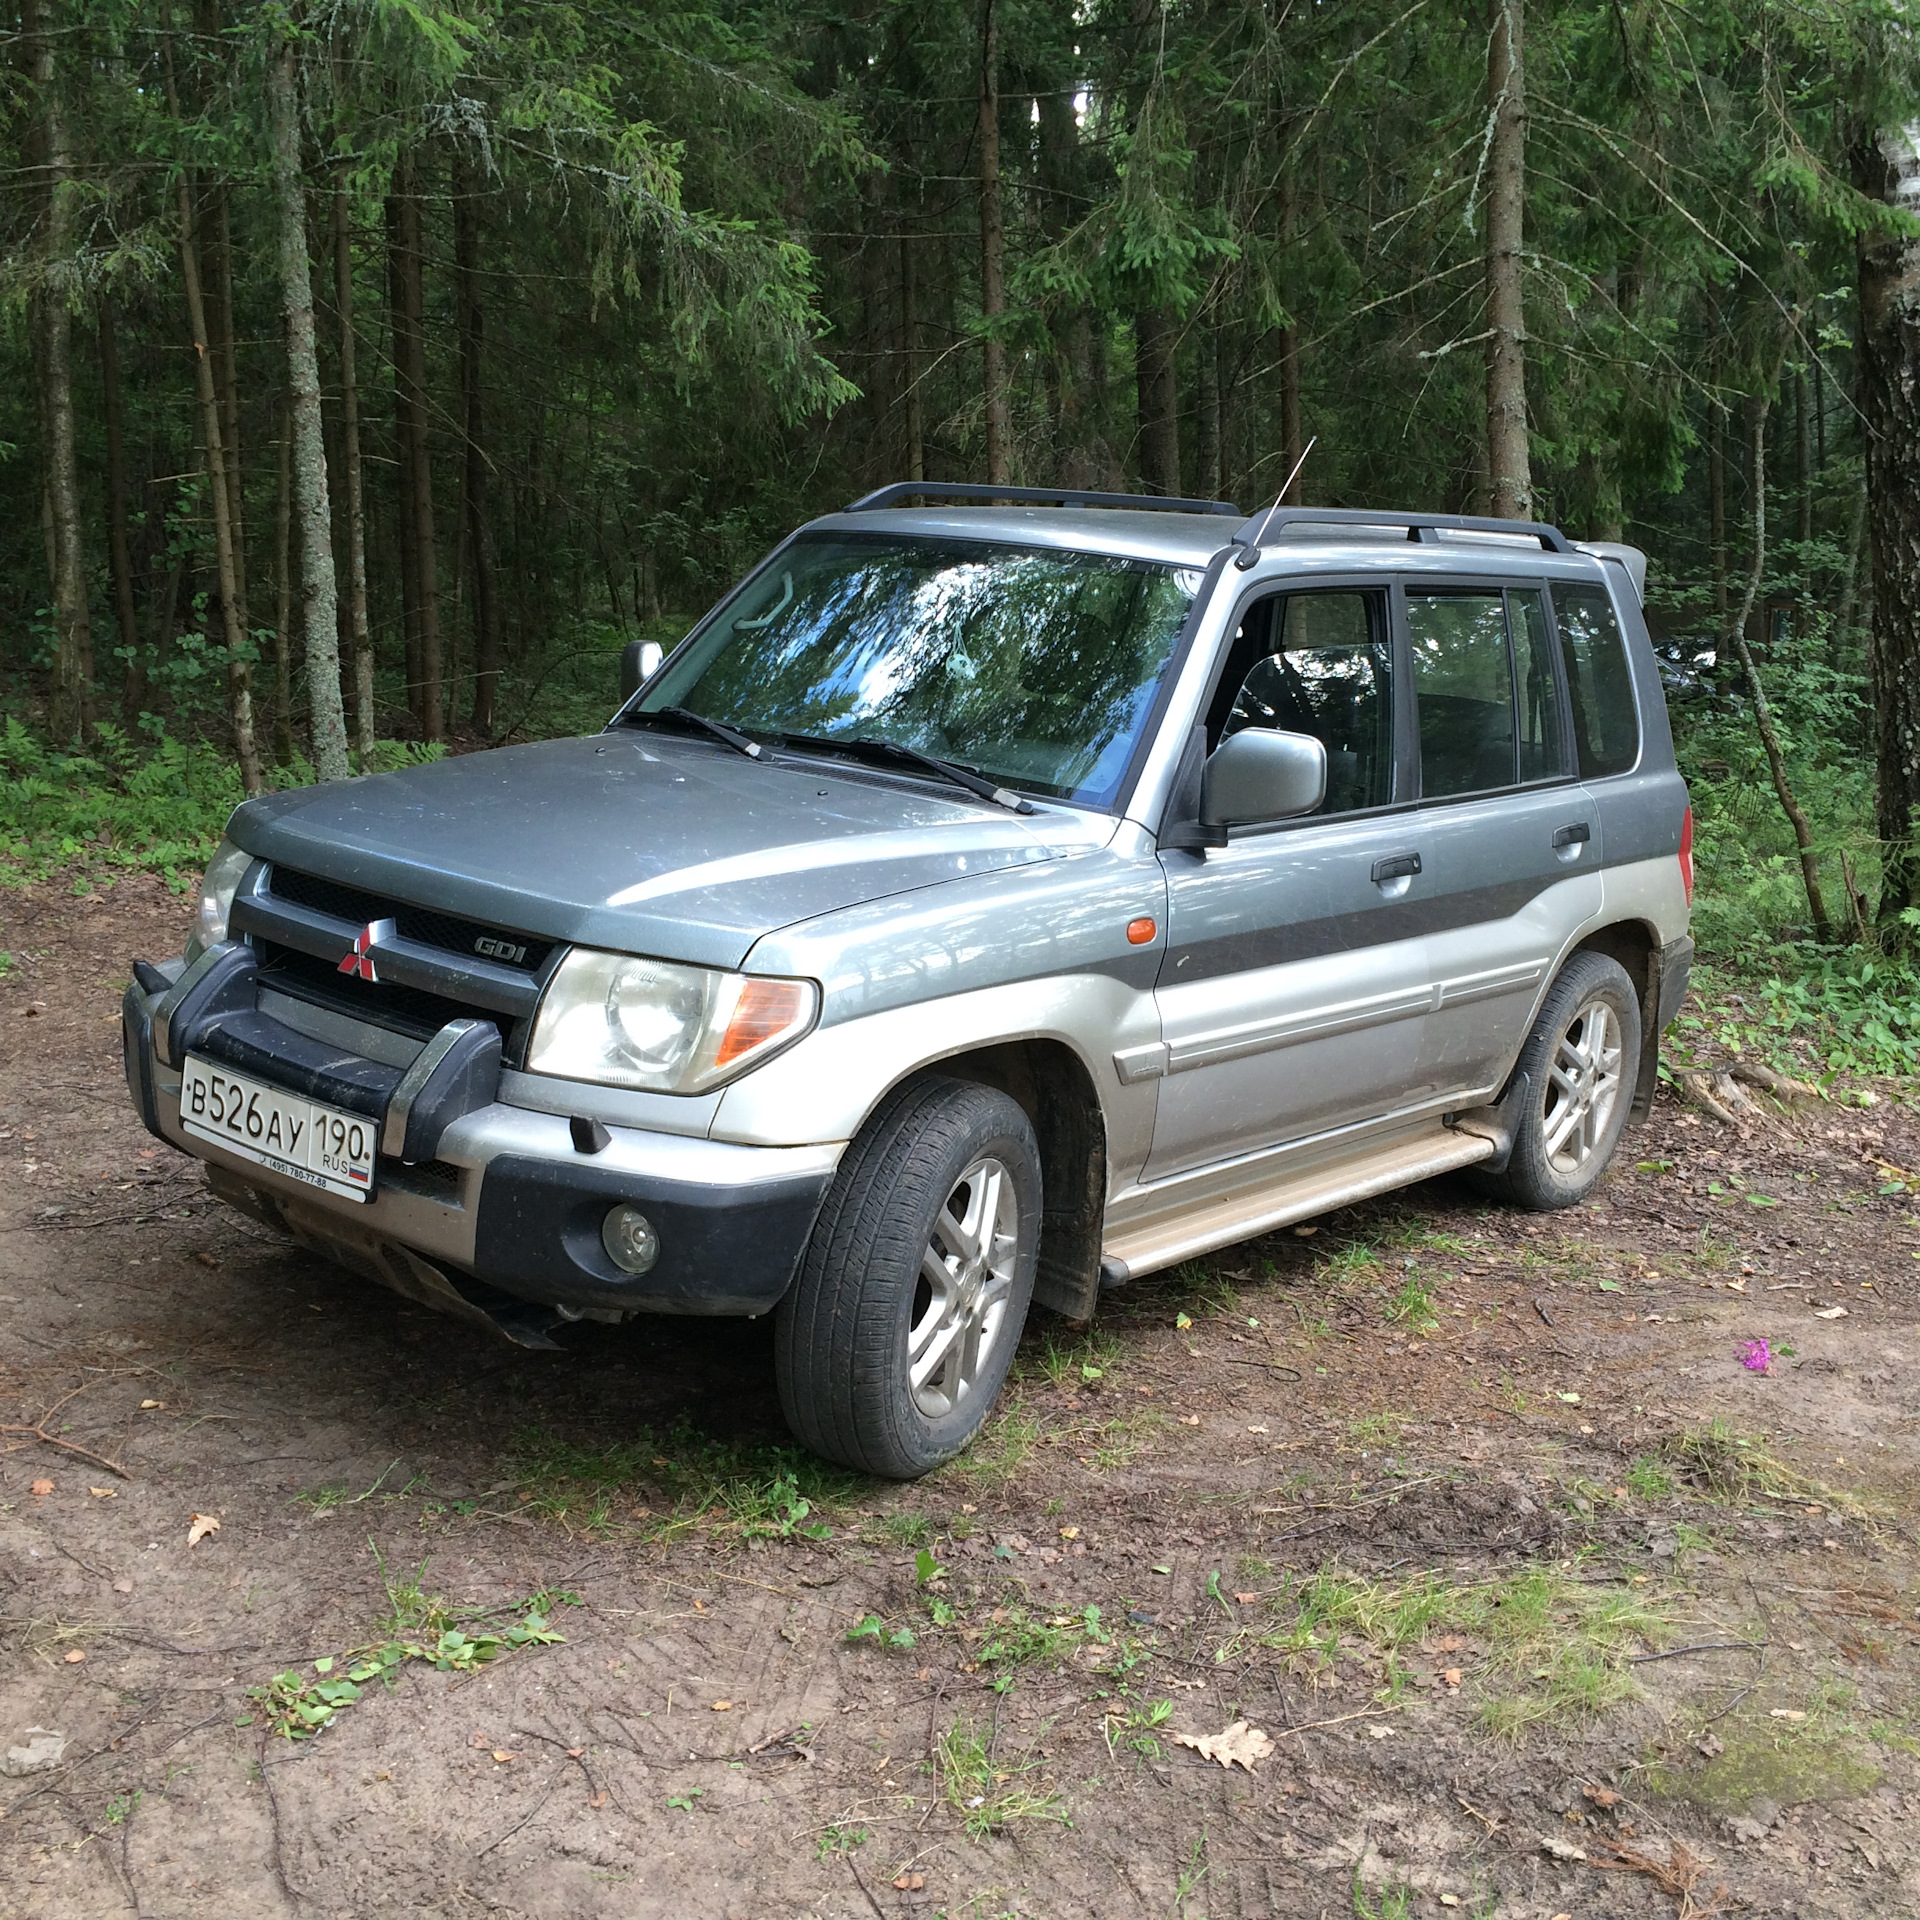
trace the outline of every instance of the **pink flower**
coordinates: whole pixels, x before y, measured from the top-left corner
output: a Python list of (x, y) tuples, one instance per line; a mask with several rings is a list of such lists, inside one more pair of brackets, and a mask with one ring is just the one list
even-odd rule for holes
[(1743, 1366), (1749, 1370), (1763, 1375), (1771, 1373), (1773, 1360), (1768, 1341), (1763, 1338), (1745, 1341), (1740, 1355)]

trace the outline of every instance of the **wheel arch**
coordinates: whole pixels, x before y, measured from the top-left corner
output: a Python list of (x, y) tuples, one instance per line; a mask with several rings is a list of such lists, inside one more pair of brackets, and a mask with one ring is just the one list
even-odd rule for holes
[(1035, 1301), (1070, 1319), (1084, 1319), (1092, 1313), (1098, 1289), (1107, 1180), (1107, 1129), (1093, 1077), (1075, 1048), (1052, 1037), (1031, 1037), (984, 1044), (919, 1064), (905, 1079), (942, 1076), (997, 1089), (1020, 1105), (1035, 1129), (1042, 1166), (1043, 1215), (1034, 1292)]
[(1657, 931), (1646, 921), (1630, 917), (1594, 930), (1582, 937), (1569, 952), (1594, 951), (1614, 960), (1625, 971), (1639, 996), (1641, 1015), (1641, 1048), (1629, 1118), (1643, 1121), (1651, 1112), (1657, 1079), (1659, 1040), (1659, 953), (1661, 944)]

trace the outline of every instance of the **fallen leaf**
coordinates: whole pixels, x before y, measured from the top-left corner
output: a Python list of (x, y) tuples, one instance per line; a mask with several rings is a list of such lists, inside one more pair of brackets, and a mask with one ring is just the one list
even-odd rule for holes
[(729, 1698), (712, 1701), (712, 1710), (716, 1712), (727, 1712), (732, 1710), (734, 1703)]
[(1251, 1726), (1245, 1720), (1236, 1720), (1218, 1735), (1200, 1736), (1176, 1732), (1170, 1736), (1173, 1742), (1190, 1748), (1206, 1759), (1215, 1761), (1228, 1771), (1236, 1764), (1251, 1773), (1256, 1762), (1274, 1751), (1274, 1742), (1264, 1731)]
[(1792, 1723), (1800, 1723), (1805, 1721), (1808, 1717), (1805, 1711), (1784, 1709), (1772, 1709), (1770, 1713), (1770, 1717)]
[(1201, 1423), (1199, 1415), (1190, 1415), (1183, 1418), (1182, 1424), (1194, 1427), (1198, 1427)]
[(507, 1764), (520, 1756), (515, 1752), (502, 1749), (493, 1749), (491, 1755), (496, 1764)]
[(567, 1758), (578, 1759), (585, 1757), (586, 1749), (584, 1748), (566, 1749)]
[(133, 1590), (133, 1581), (127, 1577), (112, 1582), (114, 1592), (122, 1594), (130, 1594)]
[(1705, 1758), (1712, 1759), (1725, 1752), (1724, 1745), (1716, 1735), (1709, 1730), (1695, 1743), (1697, 1749)]
[(1541, 1844), (1543, 1850), (1556, 1859), (1573, 1862), (1586, 1861), (1587, 1852), (1575, 1843), (1559, 1836), (1550, 1835), (1543, 1838)]
[(190, 1517), (190, 1523), (187, 1543), (190, 1548), (208, 1535), (219, 1531), (221, 1523), (216, 1516), (193, 1513)]
[(84, 1650), (72, 1649), (64, 1657), (65, 1663), (76, 1664), (86, 1661), (87, 1655)]
[(1577, 1392), (1561, 1392), (1556, 1394), (1556, 1398), (1565, 1404), (1574, 1405), (1581, 1405), (1581, 1395)]
[(167, 1403), (163, 1400), (155, 1399), (143, 1399), (140, 1405), (142, 1410), (157, 1410), (164, 1409)]
[(1193, 1323), (1191, 1317), (1183, 1311), (1176, 1315), (1176, 1329), (1184, 1331), (1190, 1329)]
[(1441, 1893), (1438, 1897), (1440, 1905), (1449, 1908), (1457, 1908), (1460, 1904), (1458, 1896), (1450, 1893)]
[(919, 1891), (924, 1889), (926, 1882), (924, 1873), (912, 1872), (901, 1874), (893, 1880), (892, 1885), (897, 1891)]
[(1265, 1424), (1249, 1424), (1246, 1430), (1251, 1434), (1266, 1435), (1269, 1431), (1269, 1427)]
[(1251, 1604), (1257, 1601), (1260, 1597), (1257, 1592), (1242, 1592), (1236, 1591), (1233, 1596), (1236, 1602), (1243, 1605)]
[(1618, 1792), (1605, 1786), (1588, 1784), (1583, 1789), (1583, 1796), (1592, 1803), (1602, 1808), (1610, 1808), (1619, 1802), (1621, 1796)]
[(1077, 1526), (1064, 1526), (1059, 1529), (1059, 1537), (1065, 1540), (1072, 1541), (1079, 1537), (1081, 1529)]
[(1370, 1723), (1367, 1730), (1370, 1737), (1378, 1739), (1392, 1736), (1396, 1730), (1392, 1725), (1380, 1722)]
[(1444, 1671), (1441, 1677), (1445, 1684), (1452, 1688), (1458, 1688), (1462, 1680), (1462, 1670), (1457, 1668), (1451, 1668)]
[(1814, 1317), (1826, 1320), (1831, 1320), (1848, 1316), (1849, 1311), (1845, 1306), (1837, 1305), (1831, 1307), (1814, 1310)]
[(41, 1478), (32, 1482), (30, 1490), (35, 1497), (43, 1497), (53, 1492), (55, 1483), (50, 1479)]
[(110, 1499), (117, 1497), (116, 1489), (90, 1486), (87, 1490), (92, 1497)]

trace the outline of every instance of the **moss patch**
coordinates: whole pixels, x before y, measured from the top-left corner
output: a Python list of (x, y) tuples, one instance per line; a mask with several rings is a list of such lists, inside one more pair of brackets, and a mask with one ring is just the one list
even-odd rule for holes
[(1680, 1765), (1660, 1761), (1649, 1769), (1646, 1783), (1655, 1794), (1686, 1801), (1713, 1815), (1730, 1816), (1745, 1813), (1756, 1800), (1768, 1800), (1782, 1807), (1813, 1801), (1830, 1802), (1858, 1797), (1878, 1784), (1882, 1771), (1831, 1736), (1811, 1729), (1779, 1734), (1737, 1727), (1724, 1735), (1725, 1750), (1705, 1762)]

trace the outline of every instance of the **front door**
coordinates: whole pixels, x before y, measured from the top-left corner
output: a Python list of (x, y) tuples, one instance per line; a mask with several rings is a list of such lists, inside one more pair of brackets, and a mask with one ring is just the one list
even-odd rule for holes
[(1384, 590), (1330, 587), (1267, 596), (1246, 609), (1208, 723), (1209, 743), (1247, 726), (1313, 733), (1328, 747), (1329, 773), (1325, 806), (1311, 818), (1233, 831), (1228, 846), (1205, 853), (1166, 852), (1170, 938), (1157, 989), (1166, 1053), (1147, 1179), (1156, 1179), (1409, 1105), (1433, 1088), (1424, 1060), (1432, 992), (1421, 922), (1422, 887), (1407, 740), (1411, 690), (1401, 684)]

